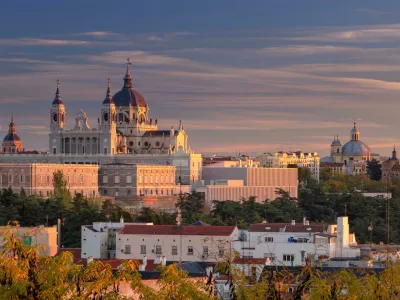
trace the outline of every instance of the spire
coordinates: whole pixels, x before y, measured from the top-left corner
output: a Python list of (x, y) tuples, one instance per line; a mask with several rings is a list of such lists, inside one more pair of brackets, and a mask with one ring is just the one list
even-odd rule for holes
[(57, 78), (56, 84), (57, 88), (56, 89), (55, 98), (52, 104), (54, 105), (55, 104), (63, 104), (62, 98), (61, 97), (59, 88), (60, 84), (60, 80), (58, 79)]
[(10, 121), (8, 133), (11, 134), (16, 134), (16, 126), (14, 122), (13, 112), (11, 116), (11, 121)]
[(130, 67), (131, 65), (130, 60), (131, 59), (127, 58), (126, 75), (125, 73), (124, 82), (124, 88), (132, 88), (132, 81), (133, 79), (130, 73)]
[(108, 78), (108, 85), (105, 100), (104, 98), (103, 104), (109, 104), (114, 102), (111, 94), (110, 87), (110, 78)]
[(396, 160), (397, 162), (397, 153), (395, 147), (395, 146), (394, 144), (394, 148), (393, 148), (391, 160)]

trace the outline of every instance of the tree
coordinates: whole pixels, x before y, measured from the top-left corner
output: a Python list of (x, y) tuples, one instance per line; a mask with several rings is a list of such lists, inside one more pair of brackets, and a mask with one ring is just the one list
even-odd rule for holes
[(375, 159), (371, 159), (373, 160), (367, 162), (367, 167), (366, 165), (367, 170), (367, 174), (370, 179), (373, 180), (377, 181), (381, 180), (382, 176), (382, 171), (381, 169), (382, 165), (378, 163), (379, 162)]

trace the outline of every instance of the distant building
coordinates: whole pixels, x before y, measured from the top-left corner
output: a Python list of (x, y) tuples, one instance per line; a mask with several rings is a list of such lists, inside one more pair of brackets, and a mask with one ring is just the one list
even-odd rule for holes
[(294, 168), (278, 169), (280, 168), (264, 168), (240, 166), (224, 167), (208, 166), (203, 168), (203, 177), (204, 187), (199, 187), (195, 186), (193, 187), (197, 192), (203, 190), (207, 201), (220, 200), (220, 201), (227, 200), (239, 201), (244, 198), (248, 198), (253, 195), (259, 203), (267, 199), (272, 200), (276, 199), (276, 190), (281, 189), (285, 190), (293, 197), (297, 197), (298, 193), (298, 170)]
[(350, 136), (350, 140), (342, 146), (338, 135), (335, 135), (330, 147), (330, 156), (322, 158), (320, 162), (327, 162), (344, 163), (345, 173), (349, 175), (355, 175), (366, 174), (366, 162), (374, 159), (378, 161), (380, 160), (379, 154), (373, 153), (367, 144), (366, 144), (360, 140), (360, 132), (356, 126), (354, 122), (354, 126), (351, 131)]
[(344, 163), (332, 162), (321, 162), (320, 165), (320, 175), (326, 167), (327, 168), (328, 168), (331, 174), (334, 175), (344, 174), (345, 172), (345, 167)]
[(21, 138), (17, 135), (16, 128), (16, 124), (14, 123), (14, 119), (12, 115), (11, 120), (9, 127), (8, 133), (5, 137), (2, 144), (2, 153), (6, 154), (9, 153), (18, 153), (23, 152), (23, 147)]
[(397, 153), (395, 147), (394, 147), (391, 158), (390, 158), (382, 163), (382, 169), (381, 167), (382, 173), (382, 180), (386, 182), (391, 182), (393, 178), (400, 178), (400, 166), (399, 161), (397, 157)]
[(229, 252), (233, 251), (232, 242), (238, 239), (238, 230), (236, 226), (199, 226), (155, 225), (151, 226), (145, 225), (132, 225), (126, 224), (117, 235), (116, 258), (121, 259), (145, 259), (153, 260), (160, 259), (168, 261), (180, 261), (185, 262), (196, 261), (213, 262), (222, 261)]
[(259, 154), (255, 160), (259, 162), (261, 167), (272, 168), (286, 168), (291, 165), (295, 165), (298, 167), (305, 167), (309, 169), (311, 173), (311, 175), (315, 180), (319, 181), (320, 157), (316, 152), (312, 153), (305, 153), (300, 151), (292, 152), (287, 152), (279, 151), (274, 154), (268, 153)]
[(19, 192), (23, 188), (27, 195), (41, 195), (45, 197), (50, 195), (50, 193), (54, 191), (53, 180), (54, 173), (58, 171), (62, 171), (64, 178), (67, 182), (67, 186), (72, 194), (76, 193), (80, 193), (85, 196), (92, 197), (98, 196), (98, 165), (57, 164), (29, 163), (0, 163), (0, 188), (7, 188), (11, 187), (14, 191)]
[[(17, 237), (22, 239), (25, 244), (36, 248), (41, 255), (50, 256), (55, 256), (58, 250), (57, 240), (58, 240), (57, 226), (47, 227), (42, 225), (35, 227), (18, 227), (17, 229), (13, 228)], [(11, 229), (5, 226), (0, 226), (0, 245), (6, 231)]]

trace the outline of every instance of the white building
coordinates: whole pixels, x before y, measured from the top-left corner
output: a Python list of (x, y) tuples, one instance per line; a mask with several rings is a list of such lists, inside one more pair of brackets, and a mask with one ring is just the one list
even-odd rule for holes
[(123, 219), (121, 218), (120, 222), (94, 222), (93, 225), (87, 225), (81, 226), (81, 258), (87, 258), (91, 257), (95, 259), (111, 259), (116, 258), (116, 247), (117, 243), (116, 236), (119, 231), (126, 225), (136, 226), (139, 225), (150, 226), (154, 224), (150, 223), (145, 224), (141, 223), (124, 223)]
[(249, 230), (245, 230), (240, 232), (241, 241), (234, 244), (241, 257), (248, 258), (268, 258), (272, 264), (291, 266), (295, 266), (304, 265), (307, 257), (313, 256), (316, 261), (318, 258), (355, 257), (359, 256), (359, 249), (352, 247), (357, 245), (354, 234), (349, 232), (348, 217), (339, 217), (335, 225), (311, 224), (305, 220), (301, 224), (297, 224), (293, 220), (291, 224), (283, 223), (265, 223), (252, 224)]
[(304, 153), (300, 151), (294, 152), (287, 152), (279, 151), (274, 154), (270, 153), (266, 153), (260, 154), (256, 157), (256, 161), (260, 162), (261, 167), (272, 168), (286, 168), (290, 165), (297, 165), (297, 167), (305, 167), (309, 169), (313, 178), (319, 182), (320, 161), (320, 157), (316, 152), (312, 153)]
[(238, 238), (238, 230), (236, 226), (199, 226), (155, 225), (151, 226), (141, 225), (131, 225), (127, 224), (117, 233), (116, 240), (116, 259), (136, 259), (176, 261), (188, 262), (191, 261), (197, 261), (214, 262), (220, 260), (224, 260), (227, 254), (232, 253), (233, 249), (232, 243)]

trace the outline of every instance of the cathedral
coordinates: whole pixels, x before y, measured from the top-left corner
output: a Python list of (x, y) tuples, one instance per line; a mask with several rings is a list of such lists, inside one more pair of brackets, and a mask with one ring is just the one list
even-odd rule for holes
[(343, 145), (341, 143), (338, 135), (335, 135), (333, 140), (330, 146), (330, 156), (322, 158), (321, 162), (336, 163), (343, 163), (346, 174), (360, 174), (366, 172), (366, 162), (373, 159), (380, 161), (380, 155), (372, 152), (368, 145), (360, 140), (360, 132), (357, 127), (355, 122), (350, 134), (350, 140)]
[[(96, 124), (91, 125), (86, 113), (82, 110), (77, 113), (73, 127), (66, 127), (67, 101), (61, 97), (60, 83), (57, 79), (56, 93), (50, 109), (49, 148), (48, 153), (24, 152), (22, 146), (22, 140), (18, 137), (13, 117), (11, 121), (8, 134), (3, 141), (0, 158), (0, 163), (48, 163), (71, 164), (98, 164), (102, 172), (107, 172), (107, 166), (120, 165), (128, 169), (133, 165), (166, 165), (176, 168), (176, 183), (183, 184), (192, 184), (201, 180), (202, 162), (201, 154), (195, 154), (190, 148), (187, 134), (180, 120), (176, 128), (172, 127), (167, 130), (159, 130), (158, 125), (158, 120), (150, 118), (149, 113), (150, 109), (145, 99), (132, 85), (133, 78), (130, 71), (130, 63), (128, 58), (122, 89), (112, 95), (109, 81), (106, 91), (105, 96), (99, 106), (99, 113)], [(106, 190), (110, 191), (108, 182)]]
[(58, 81), (55, 98), (51, 106), (50, 139), (49, 149), (52, 154), (91, 155), (96, 154), (108, 155), (123, 154), (174, 154), (178, 149), (189, 154), (188, 137), (180, 121), (176, 131), (172, 126), (170, 130), (158, 130), (158, 119), (149, 118), (149, 107), (144, 98), (132, 85), (132, 77), (130, 71), (130, 64), (128, 60), (122, 89), (112, 96), (109, 82), (106, 94), (101, 106), (100, 116), (95, 127), (90, 127), (86, 113), (81, 110), (75, 118), (75, 126), (70, 129), (65, 128), (65, 122), (66, 108), (61, 97)]

